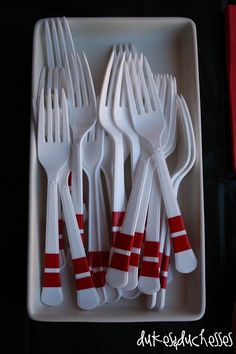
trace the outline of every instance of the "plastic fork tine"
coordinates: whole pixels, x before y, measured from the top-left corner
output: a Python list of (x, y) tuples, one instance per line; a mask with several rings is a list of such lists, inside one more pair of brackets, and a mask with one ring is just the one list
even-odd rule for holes
[(111, 73), (112, 68), (115, 54), (115, 52), (114, 47), (110, 56), (108, 64), (106, 70), (102, 86), (100, 98), (100, 105), (102, 106), (106, 106), (107, 104), (107, 99), (108, 89)]
[(88, 101), (89, 102), (94, 104), (94, 111), (96, 108), (95, 109), (96, 103), (96, 97), (94, 88), (93, 81), (87, 58), (84, 52), (82, 52), (83, 67), (83, 71), (87, 85), (87, 89)]
[(134, 61), (132, 61), (131, 64), (131, 74), (133, 79), (133, 83), (135, 92), (134, 96), (134, 98), (136, 94), (136, 97), (135, 102), (138, 107), (137, 112), (138, 110), (138, 114), (142, 114), (146, 112), (145, 111), (143, 103), (142, 95), (138, 77)]
[(47, 18), (45, 21), (45, 33), (46, 47), (46, 51), (47, 63), (48, 67), (54, 67), (55, 65), (54, 55), (52, 43), (51, 38), (51, 36), (49, 24)]
[(44, 94), (44, 89), (42, 88), (39, 95), (39, 107), (38, 124), (38, 140), (42, 142), (44, 142), (46, 141), (45, 136), (45, 111)]
[(37, 92), (36, 101), (34, 101), (34, 113), (36, 118), (37, 114), (37, 107), (39, 107), (40, 97), (42, 88), (43, 90), (45, 86), (45, 78), (46, 74), (45, 71), (45, 67), (43, 67), (41, 71), (39, 80)]
[(130, 75), (129, 72), (129, 68), (127, 63), (124, 63), (124, 74), (125, 84), (127, 95), (129, 99), (128, 99), (130, 111), (134, 113), (131, 114), (131, 119), (134, 114), (139, 114), (139, 112), (138, 112), (135, 100), (132, 86), (131, 81)]
[(154, 106), (154, 110), (158, 110), (159, 109), (161, 105), (160, 104), (159, 98), (157, 92), (157, 91), (154, 80), (153, 75), (151, 71), (150, 67), (146, 58), (145, 56), (144, 58), (144, 66), (146, 74), (148, 84), (148, 88), (149, 86), (152, 97), (152, 101)]
[(62, 60), (60, 51), (60, 47), (59, 42), (57, 30), (54, 19), (51, 19), (52, 29), (52, 37), (53, 41), (52, 41), (54, 45), (55, 55), (56, 65), (58, 66), (62, 66)]
[(123, 89), (122, 91), (123, 73), (123, 68), (126, 55), (126, 53), (124, 53), (120, 64), (118, 72), (117, 77), (115, 88), (114, 99), (114, 106), (119, 106), (121, 103), (122, 95), (123, 97), (122, 93)]
[(53, 118), (54, 122), (54, 141), (56, 142), (60, 142), (60, 117), (59, 102), (58, 91), (56, 88), (54, 91), (54, 98), (53, 96), (54, 102), (54, 114)]
[(81, 86), (80, 84), (81, 92), (82, 104), (85, 105), (89, 104), (88, 103), (88, 99), (87, 90), (84, 77), (82, 65), (79, 56), (77, 52), (76, 55), (76, 59), (78, 67), (80, 80)]
[(64, 16), (62, 20), (63, 24), (64, 32), (66, 36), (67, 40), (66, 42), (67, 44), (67, 48), (68, 52), (72, 52), (74, 55), (76, 51), (75, 50), (74, 44), (70, 28), (66, 18)]
[(141, 65), (140, 61), (138, 61), (137, 66), (138, 76), (139, 74), (141, 84), (142, 92), (144, 99), (145, 104), (147, 111), (151, 111), (152, 109), (152, 107), (148, 90), (146, 82), (143, 71), (141, 67)]
[(68, 109), (67, 100), (64, 89), (62, 89), (62, 106), (61, 104), (62, 112), (62, 125), (61, 123), (62, 129), (62, 141), (65, 142), (67, 141), (68, 143), (70, 140), (69, 122)]
[(76, 97), (75, 101), (76, 106), (81, 106), (82, 104), (81, 94), (80, 89), (80, 79), (78, 76), (79, 74), (77, 69), (76, 71), (76, 64), (75, 60), (76, 60), (72, 52), (69, 59), (70, 61), (71, 76), (73, 85), (73, 91)]
[(46, 91), (47, 95), (49, 95), (52, 88), (52, 73), (53, 71), (51, 67), (48, 70), (47, 74), (46, 87)]
[(118, 66), (120, 61), (121, 55), (123, 55), (123, 51), (121, 46), (121, 50), (118, 51), (118, 55), (117, 56), (113, 62), (113, 65), (111, 73), (109, 79), (109, 88), (107, 96), (107, 105), (112, 104), (112, 100), (114, 91), (114, 87), (117, 73)]
[(57, 29), (58, 37), (60, 44), (59, 49), (60, 47), (61, 57), (61, 61), (64, 65), (65, 59), (66, 54), (67, 56), (67, 50), (65, 37), (61, 21), (58, 17), (56, 20), (56, 25)]
[(74, 95), (73, 84), (72, 79), (71, 72), (69, 64), (69, 60), (67, 56), (65, 56), (65, 71), (67, 79), (67, 83), (68, 93), (67, 91), (69, 101), (71, 102), (74, 107), (75, 105), (75, 99)]
[(51, 90), (48, 90), (47, 95), (46, 101), (47, 101), (46, 105), (47, 119), (47, 142), (53, 142), (53, 120), (52, 103)]
[(131, 51), (133, 58), (137, 53), (137, 51), (135, 46), (132, 42), (130, 45), (130, 53)]
[(57, 67), (55, 67), (54, 71), (53, 69), (52, 83), (52, 87), (53, 91), (57, 90), (59, 86), (59, 68)]

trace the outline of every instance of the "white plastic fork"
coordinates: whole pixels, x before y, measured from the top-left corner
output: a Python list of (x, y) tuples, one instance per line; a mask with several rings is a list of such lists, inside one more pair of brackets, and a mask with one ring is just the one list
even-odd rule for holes
[(71, 191), (77, 219), (82, 236), (84, 229), (84, 212), (85, 206), (83, 202), (82, 165), (81, 152), (83, 140), (87, 133), (95, 123), (96, 117), (96, 99), (91, 75), (88, 63), (84, 52), (80, 57), (76, 51), (68, 22), (64, 16), (62, 19), (58, 18), (45, 21), (46, 49), (47, 60), (50, 66), (58, 65), (65, 67), (68, 90), (69, 108), (70, 124), (73, 138), (72, 161), (72, 182)]
[[(147, 221), (146, 234), (144, 245), (143, 257), (141, 271), (139, 279), (139, 289), (146, 294), (153, 294), (159, 290), (160, 286), (160, 263), (165, 241), (165, 236), (163, 228), (165, 228), (166, 218), (161, 217), (161, 209), (163, 206), (161, 199), (161, 192), (159, 184), (155, 174), (153, 181)], [(176, 135), (176, 83), (175, 79), (168, 75), (158, 75), (155, 82), (160, 100), (161, 106), (165, 120), (164, 128), (162, 133), (161, 142), (164, 155), (166, 159), (174, 149), (176, 141), (175, 137)]]
[[(119, 229), (122, 224), (125, 213), (125, 195), (124, 172), (124, 150), (122, 133), (118, 130), (113, 121), (112, 114), (114, 87), (117, 74), (117, 70), (120, 59), (120, 52), (116, 57), (115, 48), (113, 48), (106, 70), (102, 86), (101, 93), (99, 100), (98, 111), (98, 117), (101, 124), (108, 133), (110, 135), (114, 151), (113, 160), (113, 168), (112, 175), (113, 179), (112, 190), (112, 232), (113, 244), (119, 231)], [(113, 249), (111, 248), (111, 254)]]
[[(179, 121), (182, 127), (181, 130), (182, 134), (179, 138), (180, 140), (180, 150), (178, 153), (178, 158), (175, 170), (172, 176), (173, 187), (177, 197), (180, 184), (184, 178), (190, 171), (195, 163), (196, 157), (196, 144), (190, 113), (184, 97), (182, 95), (177, 97), (177, 104), (180, 117)], [(162, 268), (161, 275), (161, 289), (158, 295), (156, 306), (158, 310), (162, 310), (165, 304), (165, 300), (167, 281), (169, 265), (170, 253), (170, 235), (167, 235), (164, 251), (165, 260)]]
[(68, 118), (66, 101), (64, 91), (62, 91), (62, 98), (61, 107), (59, 104), (59, 94), (52, 82), (57, 80), (59, 68), (48, 69), (47, 80), (46, 79), (47, 87), (46, 98), (44, 89), (43, 87), (40, 95), (38, 121), (38, 135), (37, 139), (38, 155), (39, 160), (46, 172), (48, 181), (47, 194), (47, 206), (46, 225), (45, 248), (44, 271), (41, 299), (44, 304), (52, 306), (60, 304), (63, 300), (63, 296), (61, 284), (60, 271), (59, 243), (58, 234), (58, 178), (60, 171), (67, 162), (69, 158), (70, 148), (70, 141), (68, 123)]
[[(136, 131), (144, 140), (150, 154), (154, 154), (155, 163), (159, 179), (165, 206), (175, 254), (175, 265), (177, 270), (184, 273), (192, 272), (197, 267), (197, 261), (190, 244), (181, 214), (176, 196), (174, 192), (169, 172), (162, 149), (161, 142), (161, 137), (164, 126), (164, 119), (152, 73), (146, 58), (144, 58), (145, 78), (140, 68), (141, 88), (139, 84), (136, 69), (134, 65), (131, 66), (131, 73), (129, 73), (128, 66), (125, 66), (125, 76), (132, 120)], [(151, 99), (148, 91), (151, 90)], [(134, 87), (131, 85), (133, 80)], [(138, 99), (135, 101), (135, 96)]]
[(75, 282), (77, 298), (77, 303), (78, 307), (84, 310), (91, 310), (97, 307), (100, 303), (100, 299), (94, 285), (92, 277), (90, 272), (88, 263), (80, 231), (78, 227), (77, 221), (73, 204), (70, 191), (68, 184), (68, 177), (71, 169), (68, 163), (62, 170), (59, 177), (59, 187), (67, 231), (75, 278)]

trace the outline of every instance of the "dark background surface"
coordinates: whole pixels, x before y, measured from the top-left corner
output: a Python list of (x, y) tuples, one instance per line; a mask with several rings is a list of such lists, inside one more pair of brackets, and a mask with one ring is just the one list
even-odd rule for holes
[[(216, 331), (227, 332), (232, 330), (232, 315), (235, 296), (236, 222), (236, 178), (232, 171), (232, 164), (226, 68), (224, 11), (227, 1), (194, 0), (164, 1), (154, 1), (142, 1), (138, 4), (105, 2), (94, 5), (90, 2), (67, 1), (63, 3), (37, 2), (27, 5), (23, 3), (1, 3), (1, 57), (3, 62), (1, 66), (1, 168), (2, 232), (1, 239), (2, 249), (1, 285), (2, 283), (1, 320), (3, 325), (0, 353), (46, 354), (51, 353), (139, 353), (143, 352), (176, 353), (174, 348), (166, 348), (162, 345), (154, 348), (146, 348), (137, 347), (136, 342), (140, 335), (141, 330), (162, 335), (172, 332), (178, 336), (184, 329), (193, 335), (198, 333), (205, 327), (208, 336)], [(200, 321), (188, 323), (140, 323), (107, 324), (71, 323), (42, 323), (33, 321), (28, 318), (26, 307), (27, 235), (28, 213), (28, 171), (30, 114), (31, 104), (31, 65), (33, 30), (37, 19), (64, 15), (69, 17), (98, 16), (178, 16), (191, 18), (196, 23), (198, 39), (203, 148), (205, 205), (206, 251), (206, 280), (207, 298), (206, 313)], [(230, 353), (233, 349), (219, 348), (208, 348), (204, 347), (195, 349), (181, 348), (177, 352), (192, 353)]]

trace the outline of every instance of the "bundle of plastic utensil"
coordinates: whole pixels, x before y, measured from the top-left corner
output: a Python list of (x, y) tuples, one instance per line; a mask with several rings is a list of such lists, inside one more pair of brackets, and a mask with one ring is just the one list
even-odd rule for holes
[[(170, 260), (172, 250), (176, 271), (190, 274), (198, 265), (187, 233), (178, 202), (178, 191), (180, 183), (193, 166), (196, 158), (195, 139), (190, 114), (184, 98), (178, 95), (176, 80), (172, 75), (153, 73), (146, 57), (130, 44), (113, 46), (104, 77), (100, 94), (96, 100), (92, 77), (85, 53), (78, 54), (66, 18), (45, 20), (45, 50), (47, 59), (41, 73), (38, 86), (38, 94), (33, 102), (38, 131), (37, 137), (38, 158), (46, 172), (48, 181), (44, 264), (41, 300), (45, 305), (54, 306), (63, 302), (63, 289), (62, 285), (63, 267), (73, 265), (78, 305), (81, 309), (92, 309), (100, 305), (117, 301), (121, 298), (132, 299), (142, 294), (146, 295), (147, 307), (160, 309), (164, 307), (167, 284), (172, 280), (174, 273)], [(174, 155), (175, 167), (171, 168), (167, 158)]]

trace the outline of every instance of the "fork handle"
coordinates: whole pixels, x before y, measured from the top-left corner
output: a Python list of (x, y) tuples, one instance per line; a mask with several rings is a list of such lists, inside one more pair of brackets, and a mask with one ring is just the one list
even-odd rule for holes
[(186, 231), (183, 219), (181, 215), (180, 210), (177, 199), (176, 193), (174, 189), (173, 185), (162, 149), (154, 149), (154, 156), (158, 175), (168, 220), (169, 227), (172, 239), (173, 248), (175, 256), (175, 265), (177, 270), (182, 273), (189, 273), (193, 271), (197, 266), (197, 260), (191, 246), (189, 238)]
[(41, 296), (41, 299), (44, 304), (51, 306), (55, 306), (59, 304), (63, 301), (63, 294), (61, 284), (60, 264), (59, 245), (59, 240), (58, 233), (59, 235), (58, 220), (58, 187), (56, 179), (52, 180), (48, 179), (47, 194), (47, 204), (46, 225), (45, 248), (44, 264), (43, 285)]
[(146, 234), (145, 238), (142, 258), (142, 262), (140, 276), (138, 282), (138, 286), (140, 291), (145, 294), (152, 294), (160, 290), (160, 286), (159, 259), (160, 243), (160, 221), (161, 201), (161, 197), (159, 185), (156, 173), (152, 181), (151, 192), (147, 221)]
[(150, 159), (140, 159), (137, 168), (135, 175), (134, 181), (122, 227), (121, 232), (116, 235), (114, 246), (112, 253), (110, 266), (107, 272), (106, 278), (108, 283), (112, 286), (116, 288), (123, 287), (127, 284), (128, 280), (128, 272), (129, 268), (131, 251), (135, 232), (137, 224), (138, 216), (141, 205), (142, 195), (144, 194), (144, 190), (146, 178), (148, 174), (148, 170), (150, 167)]
[(78, 226), (82, 235), (83, 235), (83, 200), (83, 179), (82, 156), (82, 149), (83, 139), (82, 139), (77, 142), (72, 144), (71, 163), (71, 194), (75, 212), (77, 217)]
[(67, 230), (73, 264), (75, 276), (77, 295), (77, 302), (78, 306), (82, 309), (88, 310), (97, 307), (100, 301), (93, 282), (89, 268), (85, 252), (83, 243), (80, 232), (78, 227), (73, 204), (69, 189), (67, 182), (67, 178), (65, 178), (65, 182), (60, 185), (60, 192)]

